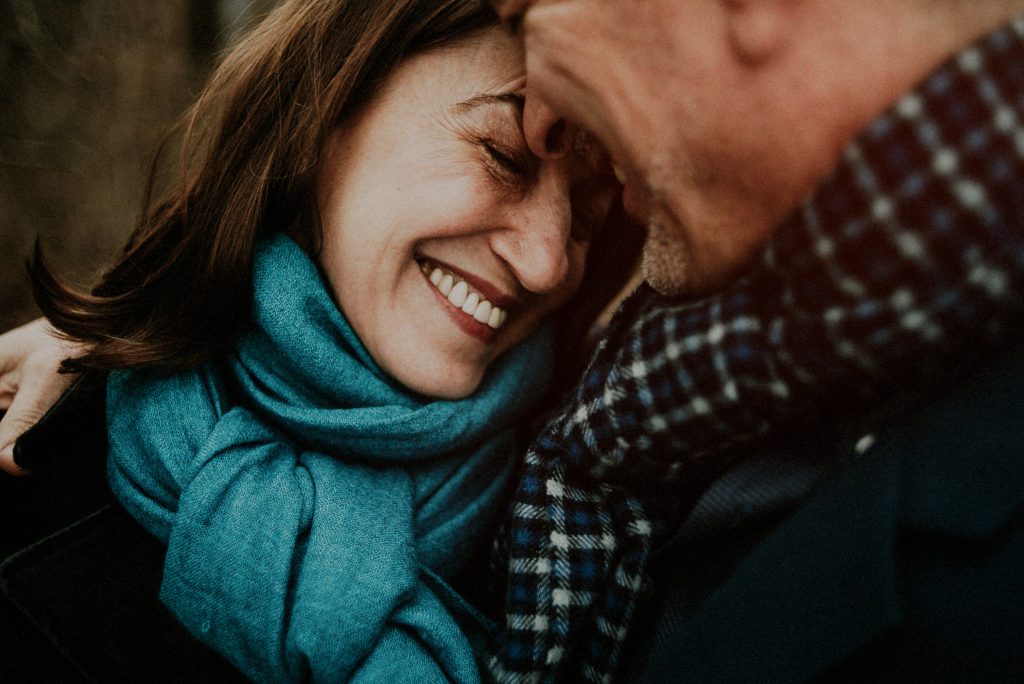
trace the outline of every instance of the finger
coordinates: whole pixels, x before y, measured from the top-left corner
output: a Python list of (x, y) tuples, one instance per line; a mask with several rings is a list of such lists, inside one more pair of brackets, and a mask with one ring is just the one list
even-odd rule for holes
[(26, 403), (25, 395), (18, 394), (5, 415), (0, 421), (0, 470), (13, 475), (22, 475), (26, 472), (14, 462), (14, 447), (17, 439), (41, 418), (41, 414), (38, 409), (19, 405)]
[(5, 410), (9, 408), (17, 391), (18, 382), (17, 373), (13, 370), (5, 372), (0, 371), (0, 411)]
[(26, 472), (14, 463), (14, 446), (17, 439), (25, 432), (39, 421), (42, 417), (56, 402), (73, 381), (75, 377), (68, 375), (60, 375), (55, 372), (51, 374), (43, 373), (30, 375), (19, 389), (0, 423), (0, 469), (16, 476)]
[[(0, 471), (14, 476), (22, 476), (28, 474), (28, 471), (16, 464), (14, 460), (14, 441), (5, 447), (0, 451)], [(0, 420), (1, 427), (5, 420)]]
[(30, 471), (22, 468), (15, 463), (13, 457), (13, 449), (9, 452), (0, 453), (0, 471), (16, 477), (28, 475)]

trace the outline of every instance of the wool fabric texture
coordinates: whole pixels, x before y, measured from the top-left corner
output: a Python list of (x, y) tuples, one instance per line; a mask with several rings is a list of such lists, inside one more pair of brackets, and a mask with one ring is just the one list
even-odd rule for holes
[(545, 391), (550, 367), (552, 335), (544, 329), (505, 354), (490, 370), (474, 396), (454, 402), (416, 396), (381, 371), (334, 303), (315, 264), (294, 242), (279, 233), (260, 244), (255, 260), (253, 327), (225, 357), (172, 377), (134, 370), (114, 373), (108, 383), (109, 479), (116, 497), (145, 528), (168, 544), (160, 598), (192, 634), (224, 655), (244, 673), (256, 681), (479, 681), (479, 674), (468, 635), (467, 607), (447, 585), (495, 518), (496, 506), (515, 460), (514, 425)]
[(865, 409), (879, 395), (909, 392), (925, 379), (975, 367), (992, 350), (1020, 338), (1024, 326), (1024, 18), (1019, 18), (953, 56), (868, 126), (846, 149), (832, 174), (776, 232), (762, 256), (742, 280), (699, 303), (663, 297), (644, 285), (619, 310), (577, 390), (529, 450), (509, 520), (494, 553), (506, 579), (505, 632), (492, 646), (491, 675), (500, 682), (613, 681), (637, 602), (645, 584), (651, 550), (671, 526), (659, 510), (686, 509), (686, 485), (695, 472), (776, 430)]

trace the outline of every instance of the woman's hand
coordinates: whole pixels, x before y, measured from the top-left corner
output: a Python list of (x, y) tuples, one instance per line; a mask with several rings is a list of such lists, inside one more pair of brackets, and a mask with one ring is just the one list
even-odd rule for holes
[(0, 421), (0, 470), (16, 475), (27, 473), (13, 462), (14, 444), (18, 437), (36, 423), (73, 383), (76, 375), (58, 373), (62, 359), (79, 354), (79, 345), (58, 338), (44, 319), (40, 318), (0, 336), (0, 411), (7, 410), (6, 414)]

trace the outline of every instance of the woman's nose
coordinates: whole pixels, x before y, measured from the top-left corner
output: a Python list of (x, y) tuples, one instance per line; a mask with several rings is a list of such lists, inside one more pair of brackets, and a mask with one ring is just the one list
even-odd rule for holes
[(561, 158), (569, 152), (571, 131), (569, 123), (552, 109), (527, 86), (524, 105), (523, 120), (524, 133), (527, 143), (533, 154), (542, 159), (549, 160)]
[(508, 264), (523, 287), (530, 292), (541, 294), (555, 290), (567, 280), (570, 266), (568, 249), (572, 218), (572, 213), (567, 186), (560, 171), (541, 183), (528, 197), (522, 199), (510, 214), (509, 225), (492, 238), (492, 249)]

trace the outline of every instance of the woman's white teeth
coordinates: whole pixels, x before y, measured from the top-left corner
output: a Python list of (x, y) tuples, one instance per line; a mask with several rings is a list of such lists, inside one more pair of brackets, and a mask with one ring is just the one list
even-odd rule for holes
[(479, 322), (487, 325), (493, 329), (498, 329), (504, 324), (508, 316), (507, 312), (488, 301), (475, 292), (470, 292), (467, 284), (463, 281), (456, 281), (452, 275), (444, 273), (440, 268), (434, 268), (429, 274), (429, 280), (448, 300), (454, 306), (472, 317)]
[(454, 285), (454, 280), (453, 276), (445, 274), (438, 285), (439, 290), (447, 297), (450, 293)]
[(453, 288), (447, 296), (450, 303), (457, 308), (461, 308), (466, 301), (469, 293), (467, 284), (461, 280)]
[(492, 310), (492, 306), (489, 301), (484, 300), (479, 303), (473, 314), (474, 319), (481, 323), (488, 324)]

